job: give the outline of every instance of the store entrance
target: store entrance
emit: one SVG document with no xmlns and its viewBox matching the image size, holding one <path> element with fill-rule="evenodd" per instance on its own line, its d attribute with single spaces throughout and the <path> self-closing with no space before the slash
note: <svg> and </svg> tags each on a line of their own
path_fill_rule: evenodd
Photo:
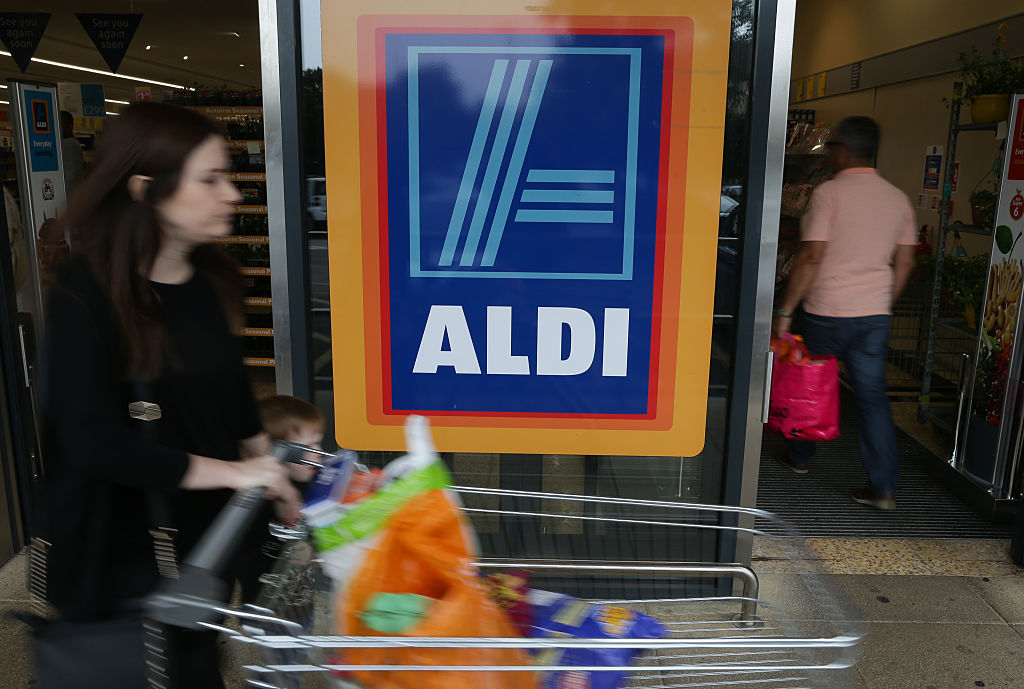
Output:
<svg viewBox="0 0 1024 689">
<path fill-rule="evenodd" d="M 788 516 L 811 535 L 1000 538 L 1009 536 L 1008 523 L 1021 496 L 1019 362 L 1015 341 L 1018 290 L 999 290 L 999 284 L 1019 279 L 1019 255 L 1014 253 L 1013 234 L 998 212 L 1009 213 L 1017 182 L 1002 197 L 1007 131 L 1014 131 L 1010 108 L 988 119 L 969 111 L 961 96 L 967 74 L 960 71 L 965 54 L 987 59 L 999 35 L 1024 25 L 1024 15 L 1002 17 L 999 10 L 973 17 L 979 24 L 969 28 L 949 18 L 937 19 L 908 42 L 902 35 L 873 27 L 870 35 L 843 21 L 837 3 L 799 3 L 797 9 L 775 293 L 781 297 L 801 246 L 801 225 L 820 185 L 833 177 L 828 154 L 832 128 L 845 117 L 868 116 L 880 126 L 880 140 L 872 167 L 910 201 L 903 243 L 913 246 L 916 263 L 906 287 L 893 306 L 886 358 L 887 392 L 896 428 L 900 467 L 896 512 L 885 514 L 852 502 L 850 492 L 866 483 L 855 402 L 846 377 L 841 398 L 841 437 L 821 444 L 808 473 L 798 475 L 775 459 L 782 442 L 766 436 L 761 457 L 758 506 Z M 814 45 L 808 36 L 843 35 L 843 47 Z M 998 59 L 1020 60 L 1021 48 L 1011 44 Z"/>
<path fill-rule="evenodd" d="M 153 1 L 137 7 L 83 8 L 125 12 L 121 14 L 81 14 L 82 4 L 59 0 L 18 19 L 33 27 L 31 49 L 22 44 L 0 52 L 0 177 L 6 209 L 0 212 L 0 230 L 5 238 L 0 257 L 0 385 L 4 395 L 0 407 L 0 562 L 23 546 L 32 529 L 33 496 L 45 478 L 47 465 L 39 449 L 36 389 L 39 373 L 36 354 L 42 334 L 45 284 L 57 263 L 76 253 L 81 239 L 72 231 L 59 238 L 43 237 L 42 228 L 51 225 L 91 166 L 105 126 L 131 104 L 140 101 L 168 102 L 198 110 L 221 124 L 231 155 L 230 177 L 242 193 L 231 236 L 220 238 L 224 247 L 242 266 L 246 317 L 244 349 L 245 363 L 258 397 L 275 393 L 276 352 L 268 232 L 267 170 L 262 117 L 262 84 L 259 10 L 256 0 L 216 3 Z M 45 161 L 27 153 L 29 145 L 55 152 Z"/>
</svg>

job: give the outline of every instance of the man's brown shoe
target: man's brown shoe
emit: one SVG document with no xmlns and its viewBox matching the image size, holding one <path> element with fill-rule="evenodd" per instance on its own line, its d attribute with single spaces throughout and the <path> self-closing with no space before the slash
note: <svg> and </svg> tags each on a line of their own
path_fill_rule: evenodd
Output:
<svg viewBox="0 0 1024 689">
<path fill-rule="evenodd" d="M 880 510 L 892 510 L 896 508 L 896 501 L 892 495 L 879 493 L 869 487 L 865 487 L 852 491 L 851 496 L 854 501 L 861 504 L 873 507 Z"/>
</svg>

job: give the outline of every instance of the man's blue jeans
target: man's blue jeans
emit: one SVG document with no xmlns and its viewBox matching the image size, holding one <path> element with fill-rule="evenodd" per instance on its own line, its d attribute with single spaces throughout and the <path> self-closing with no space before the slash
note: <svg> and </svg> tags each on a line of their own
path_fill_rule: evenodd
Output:
<svg viewBox="0 0 1024 689">
<path fill-rule="evenodd" d="M 804 313 L 800 331 L 811 354 L 834 355 L 843 361 L 855 394 L 860 425 L 860 447 L 862 459 L 873 491 L 890 495 L 898 484 L 898 460 L 895 432 L 889 401 L 886 392 L 886 367 L 891 316 L 879 315 L 847 318 L 827 317 Z M 797 465 L 807 465 L 815 453 L 816 445 L 814 441 L 788 440 L 787 444 L 790 460 Z"/>
</svg>

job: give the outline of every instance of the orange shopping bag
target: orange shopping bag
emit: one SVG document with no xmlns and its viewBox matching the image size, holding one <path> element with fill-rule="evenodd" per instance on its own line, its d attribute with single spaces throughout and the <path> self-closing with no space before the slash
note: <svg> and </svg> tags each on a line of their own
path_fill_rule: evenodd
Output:
<svg viewBox="0 0 1024 689">
<path fill-rule="evenodd" d="M 433 599 L 423 619 L 396 636 L 415 637 L 514 637 L 519 636 L 502 611 L 490 599 L 472 561 L 474 551 L 472 531 L 456 505 L 442 490 L 435 489 L 414 498 L 389 519 L 378 547 L 369 552 L 349 588 L 336 598 L 336 618 L 343 625 L 337 632 L 348 635 L 387 636 L 364 625 L 361 614 L 367 607 L 376 594 L 415 594 Z M 535 674 L 531 671 L 474 671 L 470 672 L 417 670 L 413 671 L 352 671 L 351 676 L 368 687 L 379 689 L 535 689 Z M 527 653 L 520 649 L 477 649 L 373 648 L 367 649 L 345 649 L 344 664 L 389 665 L 491 666 L 531 665 Z"/>
</svg>

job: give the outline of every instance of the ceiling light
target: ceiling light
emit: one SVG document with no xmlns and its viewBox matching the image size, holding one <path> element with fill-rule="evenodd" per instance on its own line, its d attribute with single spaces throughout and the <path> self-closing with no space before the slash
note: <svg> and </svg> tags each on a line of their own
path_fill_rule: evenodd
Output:
<svg viewBox="0 0 1024 689">
<path fill-rule="evenodd" d="M 5 100 L 0 100 L 0 104 L 7 105 L 9 104 L 9 102 Z"/>
<path fill-rule="evenodd" d="M 111 116 L 115 116 L 119 114 L 119 113 L 108 111 L 107 110 L 106 115 Z"/>
<path fill-rule="evenodd" d="M 112 99 L 105 99 L 105 102 L 123 105 L 128 105 L 131 104 L 127 101 L 118 100 Z"/>
<path fill-rule="evenodd" d="M 146 45 L 145 48 L 146 51 L 151 50 L 152 46 L 150 45 Z"/>
<path fill-rule="evenodd" d="M 240 67 L 245 67 L 245 65 L 240 63 L 239 66 Z"/>
<path fill-rule="evenodd" d="M 184 57 L 183 55 L 183 60 L 188 60 L 189 58 L 189 56 L 185 55 Z"/>
<path fill-rule="evenodd" d="M 105 76 L 178 89 L 185 88 L 183 85 L 165 82 L 133 76 L 127 75 L 76 65 L 32 57 L 30 61 L 48 65 L 97 74 Z M 0 55 L 11 57 L 11 53 L 0 50 Z"/>
</svg>

